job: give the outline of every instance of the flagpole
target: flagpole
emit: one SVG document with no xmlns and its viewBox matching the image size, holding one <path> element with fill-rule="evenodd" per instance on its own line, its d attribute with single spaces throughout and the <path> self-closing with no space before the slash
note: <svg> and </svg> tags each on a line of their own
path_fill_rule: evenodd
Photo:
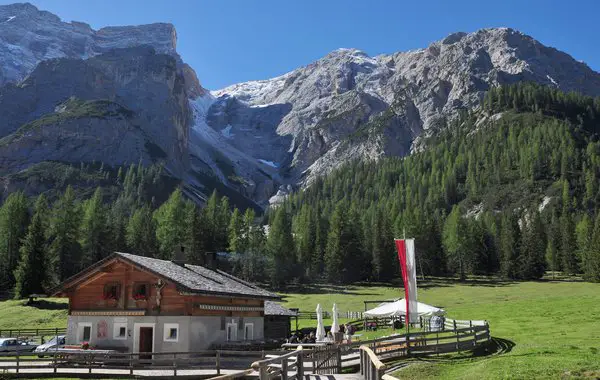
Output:
<svg viewBox="0 0 600 380">
<path fill-rule="evenodd" d="M 409 326 L 410 319 L 409 314 L 409 310 L 407 307 L 406 314 L 406 318 L 405 322 L 406 324 L 407 338 L 406 337 L 407 344 L 407 352 L 409 349 L 408 345 L 409 343 L 410 325 Z M 403 227 L 403 239 L 406 243 L 406 236 L 405 227 Z M 407 285 L 408 284 L 404 284 L 405 288 Z M 406 301 L 408 305 L 408 300 L 406 300 Z"/>
</svg>

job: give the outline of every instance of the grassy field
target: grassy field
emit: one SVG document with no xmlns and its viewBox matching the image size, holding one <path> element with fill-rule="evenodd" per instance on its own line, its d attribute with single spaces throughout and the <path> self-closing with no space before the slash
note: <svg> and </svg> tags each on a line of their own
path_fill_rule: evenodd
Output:
<svg viewBox="0 0 600 380">
<path fill-rule="evenodd" d="M 506 343 L 502 353 L 479 357 L 467 356 L 448 358 L 411 360 L 409 365 L 395 374 L 402 379 L 425 379 L 430 378 L 453 379 L 521 379 L 600 378 L 600 285 L 581 282 L 563 282 L 555 281 L 512 283 L 490 281 L 480 279 L 464 284 L 441 281 L 427 283 L 419 288 L 419 301 L 446 308 L 449 318 L 460 319 L 489 320 L 492 337 L 504 339 Z M 302 310 L 314 310 L 318 302 L 326 310 L 331 310 L 333 302 L 337 302 L 339 311 L 351 310 L 355 311 L 364 310 L 363 300 L 394 298 L 403 296 L 398 288 L 373 286 L 367 287 L 329 288 L 325 294 L 318 289 L 308 289 L 303 293 L 284 294 L 286 307 L 298 307 Z M 303 321 L 305 325 L 311 321 Z"/>
<path fill-rule="evenodd" d="M 503 351 L 487 356 L 460 356 L 426 359 L 411 359 L 408 366 L 395 374 L 404 379 L 424 379 L 431 378 L 454 379 L 521 379 L 600 378 L 600 285 L 581 282 L 553 281 L 512 283 L 493 281 L 481 278 L 461 284 L 448 280 L 440 279 L 419 284 L 419 301 L 446 308 L 449 318 L 462 319 L 488 320 L 493 337 L 503 339 L 505 343 Z M 361 285 L 340 287 L 306 287 L 296 292 L 283 294 L 285 307 L 297 307 L 304 311 L 313 311 L 319 302 L 325 310 L 330 310 L 335 301 L 340 312 L 364 310 L 363 300 L 378 300 L 402 297 L 401 289 L 396 286 Z M 23 306 L 23 301 L 10 301 L 0 302 L 0 328 L 61 327 L 66 326 L 66 307 L 64 299 L 42 301 L 40 307 Z M 363 336 L 363 340 L 371 337 L 392 334 L 392 330 L 385 329 Z M 302 320 L 301 327 L 314 325 L 316 321 Z"/>
<path fill-rule="evenodd" d="M 39 300 L 36 306 L 26 306 L 24 301 L 16 300 L 12 300 L 0 302 L 0 329 L 15 328 L 44 328 L 67 327 L 67 299 L 59 298 L 54 299 L 50 298 L 49 299 Z"/>
</svg>

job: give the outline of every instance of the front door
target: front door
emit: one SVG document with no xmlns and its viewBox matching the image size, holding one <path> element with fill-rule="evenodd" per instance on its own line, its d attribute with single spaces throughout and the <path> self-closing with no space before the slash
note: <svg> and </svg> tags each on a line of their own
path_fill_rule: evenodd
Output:
<svg viewBox="0 0 600 380">
<path fill-rule="evenodd" d="M 139 334 L 139 353 L 145 353 L 147 352 L 151 354 L 153 346 L 153 327 L 140 327 Z M 151 355 L 140 355 L 140 359 L 151 359 Z"/>
</svg>

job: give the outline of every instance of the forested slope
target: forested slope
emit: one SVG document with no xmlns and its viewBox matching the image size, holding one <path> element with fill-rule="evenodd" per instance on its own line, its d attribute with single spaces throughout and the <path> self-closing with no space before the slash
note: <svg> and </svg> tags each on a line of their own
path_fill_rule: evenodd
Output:
<svg viewBox="0 0 600 380">
<path fill-rule="evenodd" d="M 386 158 L 376 162 L 354 162 L 319 180 L 309 188 L 292 196 L 283 207 L 292 214 L 298 263 L 307 277 L 319 276 L 322 272 L 331 281 L 350 281 L 362 279 L 384 280 L 396 276 L 398 270 L 393 245 L 393 237 L 416 237 L 419 267 L 426 274 L 459 273 L 497 273 L 514 278 L 539 278 L 546 269 L 585 274 L 587 278 L 597 280 L 600 243 L 600 222 L 594 223 L 598 206 L 598 178 L 600 171 L 600 145 L 597 140 L 600 127 L 600 100 L 532 84 L 521 84 L 492 90 L 485 97 L 483 109 L 464 114 L 444 132 L 429 139 L 423 152 L 404 158 Z"/>
</svg>

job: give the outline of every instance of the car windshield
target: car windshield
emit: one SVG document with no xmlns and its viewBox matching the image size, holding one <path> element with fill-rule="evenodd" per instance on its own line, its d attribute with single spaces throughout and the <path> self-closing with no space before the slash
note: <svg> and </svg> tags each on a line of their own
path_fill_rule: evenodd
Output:
<svg viewBox="0 0 600 380">
<path fill-rule="evenodd" d="M 54 337 L 45 344 L 51 345 L 55 345 L 57 340 L 57 337 Z M 60 336 L 59 338 L 58 336 L 59 342 L 59 344 L 64 344 L 64 337 Z"/>
</svg>

